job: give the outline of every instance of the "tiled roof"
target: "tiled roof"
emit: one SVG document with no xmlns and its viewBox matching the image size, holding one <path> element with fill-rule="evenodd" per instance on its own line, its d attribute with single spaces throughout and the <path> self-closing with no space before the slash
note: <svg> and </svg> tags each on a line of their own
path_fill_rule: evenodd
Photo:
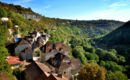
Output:
<svg viewBox="0 0 130 80">
<path fill-rule="evenodd" d="M 20 62 L 18 57 L 8 56 L 7 58 L 8 64 L 14 65 L 17 64 L 21 64 L 21 62 Z"/>
<path fill-rule="evenodd" d="M 26 62 L 26 63 L 24 61 L 20 61 L 18 57 L 16 56 L 7 56 L 7 58 L 6 58 L 8 62 L 8 64 L 13 65 L 19 64 L 23 65 L 25 63 L 25 65 L 29 65 L 31 63 Z"/>
</svg>

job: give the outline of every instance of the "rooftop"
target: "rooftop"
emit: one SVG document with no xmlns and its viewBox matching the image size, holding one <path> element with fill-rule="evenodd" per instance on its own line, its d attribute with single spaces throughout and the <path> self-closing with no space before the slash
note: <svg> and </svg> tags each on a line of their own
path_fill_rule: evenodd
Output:
<svg viewBox="0 0 130 80">
<path fill-rule="evenodd" d="M 30 63 L 24 61 L 20 61 L 20 59 L 16 56 L 7 56 L 6 60 L 8 61 L 8 64 L 13 65 L 17 65 L 17 64 L 21 65 L 26 64 L 24 65 L 29 65 Z"/>
</svg>

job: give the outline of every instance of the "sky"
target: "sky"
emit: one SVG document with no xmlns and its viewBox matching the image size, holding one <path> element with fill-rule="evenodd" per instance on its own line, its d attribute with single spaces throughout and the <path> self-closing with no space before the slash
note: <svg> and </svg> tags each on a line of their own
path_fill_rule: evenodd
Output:
<svg viewBox="0 0 130 80">
<path fill-rule="evenodd" d="M 66 19 L 83 20 L 94 20 L 103 19 L 116 20 L 123 21 L 125 22 L 130 20 L 130 0 L 0 0 L 1 1 L 7 3 L 12 3 L 18 5 L 20 5 L 27 8 L 32 8 L 32 10 L 42 15 L 47 17 L 58 18 Z"/>
</svg>

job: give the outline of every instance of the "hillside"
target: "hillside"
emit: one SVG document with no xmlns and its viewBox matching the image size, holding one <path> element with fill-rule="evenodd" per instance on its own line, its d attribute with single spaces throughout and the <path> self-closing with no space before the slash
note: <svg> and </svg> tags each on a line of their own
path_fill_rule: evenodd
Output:
<svg viewBox="0 0 130 80">
<path fill-rule="evenodd" d="M 126 57 L 126 60 L 129 62 L 125 62 L 129 64 L 130 64 L 129 59 L 130 61 L 130 53 L 129 55 L 130 49 L 130 21 L 126 23 L 117 29 L 113 31 L 104 37 L 100 38 L 98 43 L 99 47 L 104 46 L 107 48 L 113 48 L 117 50 L 119 54 L 120 54 Z"/>
<path fill-rule="evenodd" d="M 0 31 L 1 29 L 0 36 L 0 58 L 0 72 L 6 72 L 9 74 L 8 75 L 12 76 L 13 72 L 10 67 L 7 63 L 5 59 L 5 57 L 11 53 L 10 49 L 8 47 L 9 44 L 12 44 L 16 42 L 14 39 L 19 38 L 19 34 L 21 39 L 22 38 L 28 36 L 29 33 L 31 33 L 36 30 L 40 32 L 40 31 L 44 31 L 49 34 L 51 35 L 48 42 L 52 42 L 52 43 L 56 42 L 60 42 L 66 44 L 69 49 L 69 57 L 74 58 L 76 58 L 81 61 L 82 65 L 84 66 L 88 64 L 92 65 L 93 67 L 93 64 L 97 64 L 103 67 L 106 71 L 107 72 L 103 74 L 106 75 L 106 80 L 119 80 L 118 76 L 122 75 L 121 76 L 120 80 L 127 80 L 127 77 L 129 77 L 129 72 L 130 66 L 125 62 L 129 59 L 119 54 L 118 53 L 115 49 L 104 50 L 99 48 L 97 49 L 92 46 L 92 43 L 94 46 L 95 42 L 94 43 L 93 39 L 102 37 L 112 32 L 112 33 L 116 31 L 115 29 L 124 24 L 124 22 L 117 21 L 111 20 L 93 20 L 89 21 L 71 20 L 60 19 L 54 18 L 50 18 L 43 16 L 40 15 L 32 11 L 31 8 L 25 8 L 18 5 L 8 4 L 0 2 Z M 1 21 L 2 17 L 7 17 L 9 20 L 6 22 Z M 103 37 L 104 41 L 105 39 L 107 40 L 107 38 Z M 16 46 L 11 46 L 11 48 L 12 48 Z M 10 30 L 12 31 L 10 34 Z M 115 33 L 111 35 L 113 36 Z M 112 77 L 108 77 L 111 76 L 112 74 Z M 107 42 L 106 43 L 103 44 L 107 44 Z M 7 47 L 8 49 L 5 48 Z M 52 51 L 54 50 L 49 50 Z"/>
<path fill-rule="evenodd" d="M 73 26 L 77 26 L 77 27 L 81 28 L 82 32 L 88 34 L 89 37 L 96 37 L 97 36 L 106 34 L 110 32 L 115 29 L 124 24 L 124 22 L 111 20 L 93 20 L 87 21 L 83 20 L 85 21 L 80 20 L 82 21 L 75 20 L 77 21 L 72 21 L 71 25 Z"/>
<path fill-rule="evenodd" d="M 130 32 L 130 21 L 126 23 L 122 26 L 115 30 L 109 34 L 102 38 L 103 39 L 102 42 L 107 44 L 110 45 L 130 45 L 130 34 L 129 36 Z"/>
<path fill-rule="evenodd" d="M 43 16 L 42 16 L 35 12 L 30 9 L 32 8 L 25 8 L 19 5 L 8 4 L 0 2 L 0 7 L 4 8 L 5 10 L 9 11 L 10 16 L 8 17 L 13 17 L 20 16 L 16 19 L 14 19 L 15 21 L 13 22 L 17 21 L 17 25 L 20 25 L 20 27 L 25 26 L 37 26 L 39 30 L 43 29 L 43 27 L 45 27 L 49 29 L 55 29 L 53 28 L 63 25 L 67 25 L 64 27 L 67 27 L 71 29 L 72 30 L 73 30 L 73 26 L 75 26 L 79 29 L 80 29 L 81 32 L 78 34 L 81 34 L 83 37 L 88 38 L 92 38 L 99 37 L 105 35 L 115 29 L 123 24 L 124 24 L 124 22 L 111 20 L 89 20 L 91 21 L 75 20 L 60 19 L 54 18 L 50 18 Z M 27 24 L 28 25 L 21 25 L 23 21 Z M 28 24 L 30 23 L 35 23 L 33 24 Z M 13 15 L 10 14 L 15 14 Z M 26 20 L 29 19 L 28 21 Z M 88 34 L 86 35 L 83 34 Z M 28 29 L 27 31 L 29 31 Z M 23 16 L 25 17 L 22 17 Z M 39 25 L 36 25 L 37 24 Z"/>
</svg>

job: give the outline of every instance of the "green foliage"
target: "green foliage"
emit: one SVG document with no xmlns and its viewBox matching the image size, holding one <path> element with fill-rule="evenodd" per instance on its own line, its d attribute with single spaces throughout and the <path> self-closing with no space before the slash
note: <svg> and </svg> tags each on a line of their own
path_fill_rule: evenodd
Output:
<svg viewBox="0 0 130 80">
<path fill-rule="evenodd" d="M 48 34 L 50 33 L 48 29 L 44 29 L 44 32 Z"/>
<path fill-rule="evenodd" d="M 7 17 L 7 12 L 2 8 L 0 8 L 0 17 Z"/>
<path fill-rule="evenodd" d="M 73 49 L 72 54 L 74 57 L 79 59 L 82 63 L 82 64 L 86 65 L 84 64 L 87 64 L 87 60 L 84 54 L 85 51 L 84 51 L 82 46 L 77 46 Z"/>
<path fill-rule="evenodd" d="M 86 52 L 85 55 L 85 56 L 88 60 L 92 60 L 98 62 L 99 62 L 99 56 L 97 54 L 93 53 Z"/>
<path fill-rule="evenodd" d="M 87 46 L 85 44 L 84 49 L 86 52 L 95 53 L 95 49 L 93 47 Z"/>
<path fill-rule="evenodd" d="M 9 76 L 10 75 L 12 74 L 12 71 L 9 65 L 8 65 L 6 60 L 5 59 L 8 54 L 8 50 L 5 48 L 5 44 L 7 40 L 6 41 L 7 37 L 7 26 L 5 25 L 0 25 L 0 72 L 7 72 Z"/>
<path fill-rule="evenodd" d="M 36 49 L 34 52 L 36 53 L 33 55 L 37 56 L 40 56 L 40 51 L 41 53 L 40 49 Z"/>
<path fill-rule="evenodd" d="M 117 64 L 117 63 L 110 61 L 102 61 L 101 60 L 100 65 L 104 67 L 108 70 L 115 71 L 122 71 L 120 72 L 125 71 L 125 68 L 122 66 Z"/>
<path fill-rule="evenodd" d="M 122 22 L 109 20 L 110 21 L 106 20 L 99 20 L 85 21 L 76 21 L 78 20 L 74 21 L 70 24 L 73 26 L 76 26 L 81 28 L 81 29 L 84 34 L 88 34 L 88 36 L 86 37 L 93 38 L 100 37 L 102 35 L 106 34 L 114 29 L 118 27 L 122 24 L 124 24 Z"/>
<path fill-rule="evenodd" d="M 106 73 L 106 80 L 128 80 L 127 76 L 120 71 L 113 72 L 109 71 Z"/>
<path fill-rule="evenodd" d="M 127 22 L 123 25 L 118 28 L 110 33 L 104 37 L 103 37 L 99 40 L 99 44 L 97 45 L 101 45 L 102 44 L 106 46 L 107 47 L 111 48 L 115 48 L 119 54 L 125 57 L 127 62 L 125 63 L 130 65 L 130 61 L 129 63 L 130 57 L 129 51 L 130 43 L 130 34 L 129 36 L 130 32 L 130 26 L 129 28 L 130 24 L 130 21 L 129 21 Z"/>
<path fill-rule="evenodd" d="M 119 62 L 120 64 L 120 60 L 123 64 L 125 62 L 125 58 L 124 57 L 117 54 L 116 50 L 112 49 L 114 50 L 109 50 L 109 51 L 98 48 L 98 50 L 97 48 L 95 53 L 98 54 L 99 58 L 100 56 L 100 60 L 109 61 Z M 121 59 L 122 59 L 122 60 L 121 61 Z"/>
</svg>

